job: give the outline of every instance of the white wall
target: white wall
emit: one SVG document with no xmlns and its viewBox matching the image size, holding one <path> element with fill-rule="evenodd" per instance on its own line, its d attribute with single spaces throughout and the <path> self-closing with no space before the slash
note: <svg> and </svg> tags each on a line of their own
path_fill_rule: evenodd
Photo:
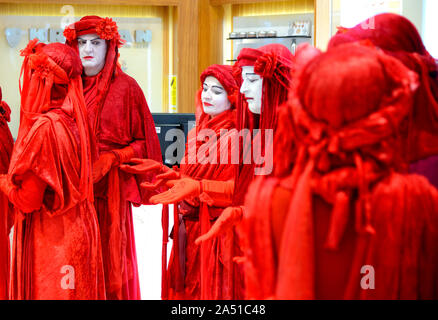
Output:
<svg viewBox="0 0 438 320">
<path fill-rule="evenodd" d="M 434 58 L 438 60 L 438 21 L 437 17 L 438 11 L 438 0 L 423 0 L 423 21 L 422 28 L 423 32 L 422 34 L 424 43 L 427 49 Z"/>
</svg>

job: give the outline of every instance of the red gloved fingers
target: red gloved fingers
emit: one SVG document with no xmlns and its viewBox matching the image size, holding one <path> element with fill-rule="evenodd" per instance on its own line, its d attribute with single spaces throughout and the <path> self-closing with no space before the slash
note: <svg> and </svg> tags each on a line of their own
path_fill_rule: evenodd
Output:
<svg viewBox="0 0 438 320">
<path fill-rule="evenodd" d="M 165 166 L 162 167 L 164 168 L 162 168 L 164 172 L 156 176 L 158 177 L 155 178 L 160 179 L 164 179 L 168 180 L 173 179 L 171 180 L 180 179 L 181 177 L 180 173 Z"/>
<path fill-rule="evenodd" d="M 149 159 L 145 159 L 133 158 L 127 163 L 120 166 L 121 170 L 125 171 L 126 172 L 136 174 L 143 174 L 152 171 L 157 170 L 161 170 L 163 165 L 160 163 L 154 160 Z"/>
<path fill-rule="evenodd" d="M 195 244 L 199 245 L 201 243 L 212 239 L 219 236 L 224 233 L 232 229 L 236 224 L 240 222 L 243 213 L 241 207 L 227 207 L 222 213 L 217 220 L 212 226 L 208 232 L 202 235 L 195 240 Z"/>
<path fill-rule="evenodd" d="M 153 183 L 145 182 L 141 183 L 141 187 L 146 190 L 151 191 L 155 190 L 163 186 L 164 186 L 167 181 L 163 179 L 158 179 L 157 181 Z"/>
</svg>

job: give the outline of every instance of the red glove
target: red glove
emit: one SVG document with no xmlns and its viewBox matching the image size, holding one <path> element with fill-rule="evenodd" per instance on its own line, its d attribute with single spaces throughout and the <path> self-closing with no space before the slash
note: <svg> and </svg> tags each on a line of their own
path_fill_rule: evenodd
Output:
<svg viewBox="0 0 438 320">
<path fill-rule="evenodd" d="M 171 189 L 158 195 L 156 195 L 150 198 L 150 202 L 153 204 L 171 204 L 187 199 L 193 198 L 199 196 L 201 192 L 201 185 L 200 181 L 189 178 L 183 178 L 178 180 L 170 180 L 166 182 L 166 186 L 170 187 Z"/>
<path fill-rule="evenodd" d="M 217 237 L 226 232 L 232 229 L 235 225 L 241 221 L 243 215 L 243 211 L 242 207 L 227 207 L 222 213 L 216 221 L 212 226 L 208 232 L 202 235 L 195 240 L 195 244 L 199 245 L 202 242 L 207 241 L 213 238 Z"/>
<path fill-rule="evenodd" d="M 115 155 L 117 159 L 117 164 L 120 165 L 129 161 L 134 157 L 135 153 L 135 152 L 132 146 L 129 146 L 122 149 L 112 150 L 112 151 Z"/>
<path fill-rule="evenodd" d="M 108 152 L 100 155 L 98 160 L 94 163 L 93 168 L 93 182 L 96 183 L 102 179 L 110 170 L 111 168 L 117 164 L 117 160 L 116 155 L 112 152 Z"/>
<path fill-rule="evenodd" d="M 93 170 L 93 182 L 95 183 L 99 181 L 110 171 L 112 167 L 119 165 L 130 160 L 134 155 L 134 149 L 130 146 L 117 150 L 113 150 L 109 152 L 104 153 L 100 155 L 98 160 L 94 163 Z"/>
</svg>

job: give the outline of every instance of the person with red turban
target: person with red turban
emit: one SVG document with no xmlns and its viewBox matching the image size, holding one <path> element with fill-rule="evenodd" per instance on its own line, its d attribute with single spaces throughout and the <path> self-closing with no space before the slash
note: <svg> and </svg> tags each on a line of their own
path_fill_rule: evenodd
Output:
<svg viewBox="0 0 438 320">
<path fill-rule="evenodd" d="M 256 49 L 248 48 L 242 49 L 234 66 L 235 75 L 242 79 L 240 102 L 238 109 L 238 129 L 242 132 L 249 129 L 249 135 L 243 135 L 244 142 L 241 146 L 239 163 L 236 175 L 236 182 L 231 196 L 233 205 L 226 209 L 209 231 L 197 239 L 198 243 L 208 240 L 239 224 L 245 211 L 244 200 L 251 181 L 258 175 L 269 175 L 273 168 L 273 156 L 270 150 L 273 146 L 269 138 L 275 128 L 277 114 L 287 100 L 293 66 L 293 55 L 285 46 L 278 44 L 269 44 Z"/>
<path fill-rule="evenodd" d="M 323 53 L 297 51 L 297 62 L 287 107 L 280 111 L 274 140 L 275 148 L 274 172 L 272 176 L 257 178 L 250 187 L 245 204 L 247 209 L 242 224 L 243 243 L 247 298 L 291 300 L 304 299 L 436 299 L 438 290 L 438 192 L 423 176 L 407 173 L 408 165 L 404 152 L 405 138 L 400 134 L 404 123 L 415 107 L 415 96 L 419 86 L 418 76 L 398 60 L 371 46 L 356 43 L 343 45 Z M 281 157 L 286 152 L 289 156 Z"/>
<path fill-rule="evenodd" d="M 140 300 L 140 292 L 131 205 L 140 205 L 149 196 L 141 192 L 139 185 L 148 177 L 136 176 L 119 170 L 119 165 L 133 157 L 153 159 L 161 162 L 161 151 L 153 120 L 141 88 L 134 79 L 123 72 L 118 64 L 118 50 L 123 43 L 116 23 L 110 18 L 102 18 L 95 16 L 86 16 L 65 29 L 66 44 L 72 47 L 79 53 L 84 69 L 82 77 L 89 122 L 97 141 L 99 159 L 93 166 L 95 201 L 102 241 L 107 298 L 119 300 Z"/>
<path fill-rule="evenodd" d="M 362 23 L 350 29 L 340 28 L 339 32 L 330 40 L 329 50 L 345 43 L 361 41 L 370 42 L 381 49 L 386 53 L 398 59 L 407 67 L 419 75 L 420 86 L 415 95 L 415 102 L 411 114 L 406 121 L 403 133 L 406 137 L 405 156 L 411 165 L 410 172 L 422 174 L 427 177 L 434 186 L 438 188 L 438 66 L 435 60 L 426 49 L 419 33 L 414 25 L 406 18 L 397 14 L 385 13 L 372 17 L 373 27 L 364 28 Z"/>
<path fill-rule="evenodd" d="M 231 202 L 227 199 L 222 200 L 216 197 L 208 198 L 209 189 L 210 181 L 227 181 L 233 186 L 235 168 L 232 164 L 233 155 L 238 153 L 236 144 L 231 141 L 237 138 L 236 123 L 236 104 L 239 90 L 238 83 L 234 77 L 231 66 L 213 65 L 203 71 L 200 77 L 202 86 L 196 97 L 196 127 L 189 132 L 185 153 L 178 173 L 160 164 L 146 159 L 131 159 L 132 163 L 137 165 L 122 165 L 123 170 L 134 173 L 143 173 L 149 170 L 162 173 L 157 176 L 158 181 L 148 188 L 155 188 L 164 182 L 173 184 L 194 181 L 202 181 L 206 182 L 205 194 L 183 199 L 175 205 L 177 213 L 174 218 L 175 224 L 173 230 L 173 246 L 168 273 L 168 288 L 164 288 L 163 298 L 190 300 L 204 299 L 213 300 L 233 299 L 234 294 L 235 271 L 233 267 L 234 236 L 233 232 L 229 232 L 218 238 L 204 243 L 200 247 L 194 243 L 199 236 L 209 230 L 210 226 Z"/>
<path fill-rule="evenodd" d="M 10 292 L 10 299 L 41 299 L 45 300 L 84 299 L 105 299 L 105 290 L 101 246 L 97 217 L 93 204 L 92 160 L 94 142 L 89 132 L 81 79 L 82 68 L 79 57 L 74 50 L 64 44 L 56 43 L 47 45 L 41 44 L 36 39 L 31 41 L 21 54 L 24 58 L 21 74 L 22 78 L 20 126 L 16 143 L 14 147 L 8 174 L 0 175 L 0 189 L 15 206 L 14 232 Z"/>
<path fill-rule="evenodd" d="M 13 212 L 12 208 L 11 208 L 7 197 L 2 193 L 0 193 L 0 274 L 0 300 L 8 300 L 8 294 L 9 273 L 10 265 L 10 243 L 9 234 L 12 226 Z M 11 110 L 6 102 L 2 101 L 2 92 L 0 87 L 0 174 L 4 174 L 8 172 L 9 164 L 13 147 L 14 141 L 8 126 L 10 119 Z"/>
</svg>

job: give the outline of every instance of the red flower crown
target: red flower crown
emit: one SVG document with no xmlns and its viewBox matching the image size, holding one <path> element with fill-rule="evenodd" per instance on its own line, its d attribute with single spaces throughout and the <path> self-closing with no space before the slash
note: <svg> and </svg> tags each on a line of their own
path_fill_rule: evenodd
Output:
<svg viewBox="0 0 438 320">
<path fill-rule="evenodd" d="M 109 41 L 114 40 L 117 44 L 118 47 L 121 47 L 126 41 L 122 39 L 118 31 L 117 23 L 110 18 L 102 18 L 97 24 L 95 28 L 97 33 L 101 39 L 107 40 Z M 72 24 L 66 28 L 63 33 L 66 38 L 68 42 L 73 42 L 77 37 L 77 35 L 74 24 Z"/>
</svg>

